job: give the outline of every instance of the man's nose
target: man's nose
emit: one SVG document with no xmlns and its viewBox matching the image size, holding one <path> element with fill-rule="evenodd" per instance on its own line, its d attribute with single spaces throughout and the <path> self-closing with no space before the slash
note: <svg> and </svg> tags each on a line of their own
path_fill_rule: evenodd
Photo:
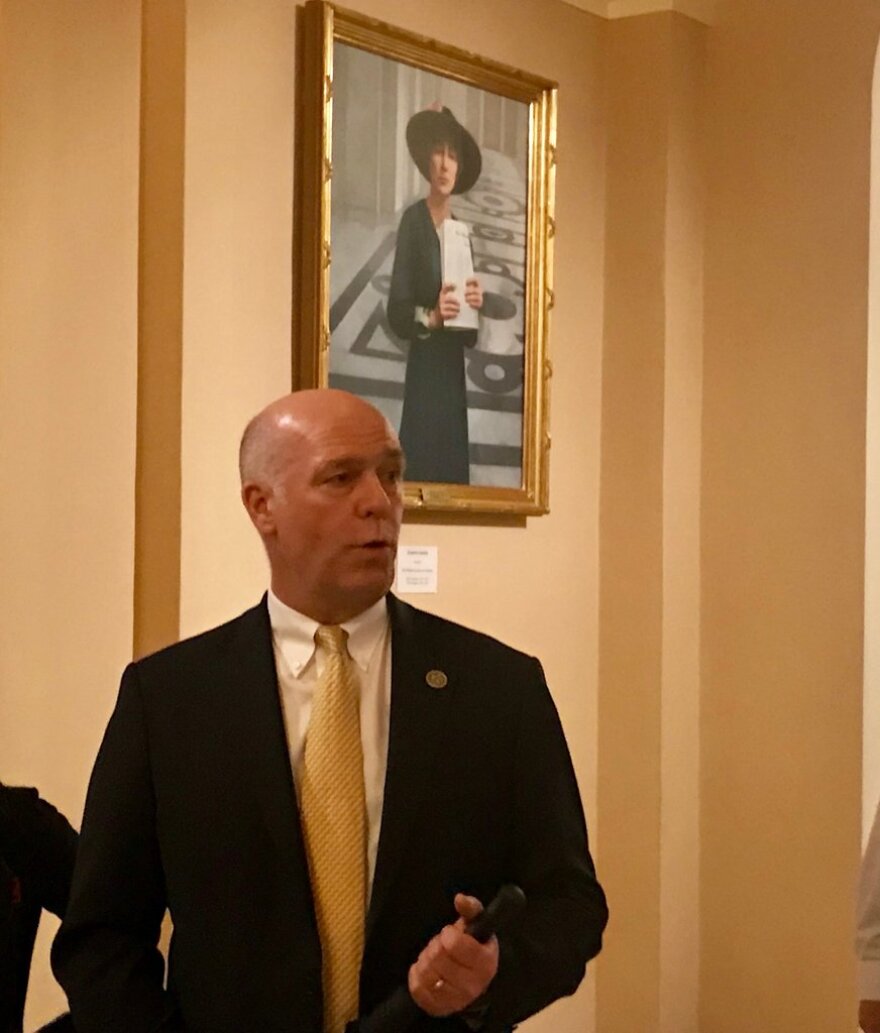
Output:
<svg viewBox="0 0 880 1033">
<path fill-rule="evenodd" d="M 362 480 L 358 501 L 362 512 L 368 515 L 377 512 L 383 513 L 389 511 L 391 503 L 386 488 L 377 472 L 372 471 L 365 474 Z"/>
</svg>

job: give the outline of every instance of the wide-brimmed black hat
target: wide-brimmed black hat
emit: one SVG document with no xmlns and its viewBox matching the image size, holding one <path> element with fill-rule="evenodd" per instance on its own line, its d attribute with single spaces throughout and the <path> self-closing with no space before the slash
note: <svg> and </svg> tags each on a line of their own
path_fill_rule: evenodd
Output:
<svg viewBox="0 0 880 1033">
<path fill-rule="evenodd" d="M 410 118 L 406 128 L 406 140 L 412 159 L 425 179 L 430 180 L 429 166 L 431 153 L 437 142 L 447 140 L 454 146 L 458 160 L 458 173 L 452 193 L 457 194 L 466 192 L 474 186 L 481 172 L 482 162 L 480 149 L 472 136 L 456 119 L 448 108 L 444 107 L 439 110 L 431 108 L 418 112 Z"/>
</svg>

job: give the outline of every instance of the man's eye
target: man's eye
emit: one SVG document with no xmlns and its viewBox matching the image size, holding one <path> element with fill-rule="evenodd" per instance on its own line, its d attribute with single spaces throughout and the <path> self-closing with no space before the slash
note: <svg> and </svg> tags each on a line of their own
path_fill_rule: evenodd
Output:
<svg viewBox="0 0 880 1033">
<path fill-rule="evenodd" d="M 351 474 L 348 472 L 339 472 L 329 476 L 326 481 L 331 484 L 342 485 L 347 484 L 351 479 Z"/>
</svg>

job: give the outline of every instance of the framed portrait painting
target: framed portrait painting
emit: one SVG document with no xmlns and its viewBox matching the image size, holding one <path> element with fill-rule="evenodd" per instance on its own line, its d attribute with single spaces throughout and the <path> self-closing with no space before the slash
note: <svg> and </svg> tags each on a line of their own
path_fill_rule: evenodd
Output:
<svg viewBox="0 0 880 1033">
<path fill-rule="evenodd" d="M 380 409 L 398 433 L 407 459 L 405 498 L 407 507 L 431 510 L 538 514 L 548 512 L 549 391 L 548 324 L 553 301 L 552 274 L 556 84 L 317 0 L 309 0 L 303 11 L 298 92 L 294 262 L 294 387 L 330 386 L 352 391 Z"/>
</svg>

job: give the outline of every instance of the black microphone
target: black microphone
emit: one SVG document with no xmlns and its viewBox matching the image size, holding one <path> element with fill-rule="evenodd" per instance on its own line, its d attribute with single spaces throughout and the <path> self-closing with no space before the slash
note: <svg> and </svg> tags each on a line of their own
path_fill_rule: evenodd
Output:
<svg viewBox="0 0 880 1033">
<path fill-rule="evenodd" d="M 466 924 L 465 931 L 483 945 L 495 934 L 508 928 L 514 919 L 518 917 L 526 903 L 526 897 L 522 889 L 514 883 L 503 885 L 491 902 L 476 917 Z"/>
<path fill-rule="evenodd" d="M 345 1033 L 405 1033 L 422 1012 L 411 996 L 407 986 L 403 985 L 397 988 L 391 996 L 381 1003 L 368 1015 L 347 1025 Z M 525 894 L 520 887 L 514 884 L 505 884 L 499 891 L 487 907 L 477 916 L 466 924 L 465 931 L 480 943 L 486 943 L 493 935 L 508 928 L 524 909 L 526 902 Z"/>
</svg>

